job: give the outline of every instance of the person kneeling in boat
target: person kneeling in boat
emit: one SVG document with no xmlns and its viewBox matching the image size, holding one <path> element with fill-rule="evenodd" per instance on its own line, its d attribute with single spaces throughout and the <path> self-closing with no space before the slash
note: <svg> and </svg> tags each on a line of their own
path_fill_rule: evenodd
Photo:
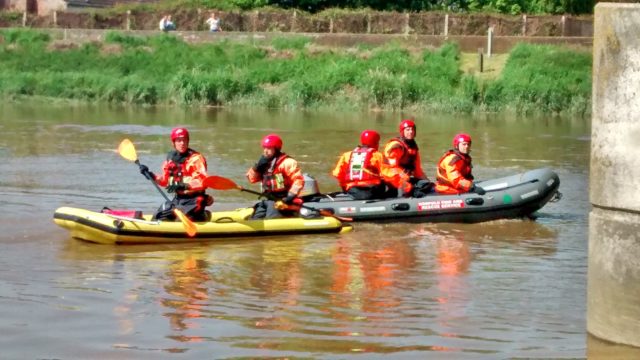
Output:
<svg viewBox="0 0 640 360">
<path fill-rule="evenodd" d="M 419 149 L 415 140 L 416 132 L 416 126 L 414 121 L 408 119 L 401 121 L 399 128 L 400 136 L 392 139 L 387 142 L 383 153 L 385 166 L 382 173 L 384 180 L 395 188 L 388 194 L 391 198 L 395 196 L 402 197 L 414 197 L 418 198 L 423 197 L 432 192 L 433 184 L 424 173 L 421 164 Z"/>
<path fill-rule="evenodd" d="M 338 181 L 343 191 L 347 193 L 357 200 L 381 199 L 385 197 L 386 186 L 381 177 L 381 169 L 383 165 L 383 157 L 382 153 L 378 151 L 380 136 L 378 132 L 371 130 L 366 130 L 361 133 L 360 140 L 360 145 L 351 151 L 343 153 L 335 167 L 332 174 Z"/>
<path fill-rule="evenodd" d="M 471 192 L 481 195 L 485 195 L 485 190 L 473 183 L 474 177 L 472 174 L 472 159 L 470 155 L 472 141 L 470 135 L 463 133 L 458 133 L 453 139 L 453 149 L 448 150 L 442 157 L 437 166 L 437 174 L 436 192 L 443 194 L 457 194 Z"/>
<path fill-rule="evenodd" d="M 140 165 L 140 172 L 149 179 L 166 188 L 169 193 L 175 193 L 175 197 L 169 202 L 165 202 L 154 215 L 154 220 L 176 220 L 173 209 L 177 208 L 194 221 L 205 221 L 207 217 L 205 207 L 213 203 L 213 198 L 205 193 L 204 181 L 207 177 L 207 164 L 204 156 L 189 147 L 189 131 L 185 128 L 174 128 L 170 136 L 174 149 L 170 151 L 162 165 L 162 175 L 155 175 L 144 165 Z"/>
<path fill-rule="evenodd" d="M 262 139 L 261 144 L 263 151 L 262 155 L 256 164 L 248 170 L 246 176 L 251 183 L 261 182 L 263 192 L 267 200 L 262 200 L 255 205 L 252 219 L 264 219 L 296 216 L 298 212 L 295 205 L 301 203 L 298 196 L 304 186 L 304 177 L 297 161 L 281 151 L 283 144 L 282 140 L 277 134 L 269 134 Z"/>
</svg>

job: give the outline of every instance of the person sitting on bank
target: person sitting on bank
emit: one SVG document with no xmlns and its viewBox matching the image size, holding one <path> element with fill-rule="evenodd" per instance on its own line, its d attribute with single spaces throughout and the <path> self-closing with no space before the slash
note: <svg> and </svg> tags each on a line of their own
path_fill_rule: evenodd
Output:
<svg viewBox="0 0 640 360">
<path fill-rule="evenodd" d="M 332 174 L 338 181 L 343 191 L 347 193 L 357 200 L 381 199 L 385 197 L 386 186 L 381 177 L 381 169 L 383 165 L 383 155 L 378 151 L 380 136 L 378 132 L 371 130 L 366 130 L 361 133 L 360 140 L 360 145 L 351 151 L 343 153 L 333 170 Z"/>
<path fill-rule="evenodd" d="M 400 121 L 399 128 L 400 136 L 392 139 L 387 142 L 383 152 L 385 165 L 382 175 L 384 180 L 394 188 L 389 194 L 389 196 L 416 197 L 424 197 L 432 191 L 433 184 L 424 173 L 421 164 L 419 149 L 415 140 L 416 132 L 416 126 L 414 120 L 407 120 Z"/>
<path fill-rule="evenodd" d="M 166 32 L 168 31 L 172 31 L 176 30 L 176 27 L 172 20 L 171 15 L 166 15 L 160 20 L 159 25 L 159 29 Z"/>
<path fill-rule="evenodd" d="M 252 219 L 266 219 L 296 216 L 298 212 L 294 210 L 290 210 L 285 207 L 279 206 L 281 202 L 287 205 L 291 205 L 295 203 L 304 186 L 304 177 L 301 170 L 298 165 L 297 161 L 281 151 L 283 144 L 282 139 L 276 134 L 269 134 L 262 139 L 261 144 L 263 150 L 262 155 L 256 164 L 248 170 L 246 175 L 248 180 L 252 183 L 261 182 L 263 192 L 267 200 L 263 200 L 257 203 L 254 207 L 255 210 Z"/>
<path fill-rule="evenodd" d="M 161 175 L 156 175 L 150 171 L 148 167 L 141 164 L 140 169 L 141 174 L 161 186 L 165 187 L 169 193 L 175 193 L 175 197 L 169 202 L 164 203 L 154 215 L 153 220 L 175 220 L 176 216 L 173 211 L 176 207 L 194 221 L 205 221 L 207 217 L 205 207 L 213 204 L 213 198 L 205 193 L 204 181 L 207 177 L 207 164 L 204 156 L 189 147 L 189 133 L 187 129 L 179 127 L 172 130 L 170 136 L 174 149 L 170 151 L 162 165 Z"/>
<path fill-rule="evenodd" d="M 437 165 L 436 184 L 435 189 L 437 193 L 444 194 L 457 194 L 470 192 L 474 192 L 480 195 L 484 195 L 486 190 L 474 184 L 474 177 L 472 174 L 472 159 L 470 155 L 472 141 L 470 135 L 463 133 L 455 135 L 452 142 L 453 148 L 447 151 L 441 158 Z"/>
<path fill-rule="evenodd" d="M 206 24 L 209 26 L 210 32 L 220 32 L 222 31 L 220 25 L 220 19 L 215 17 L 215 12 L 212 12 L 210 16 L 206 21 Z"/>
</svg>

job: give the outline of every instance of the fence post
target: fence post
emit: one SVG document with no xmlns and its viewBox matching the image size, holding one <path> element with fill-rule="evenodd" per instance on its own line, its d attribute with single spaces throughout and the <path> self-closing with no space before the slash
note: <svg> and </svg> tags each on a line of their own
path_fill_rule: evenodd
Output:
<svg viewBox="0 0 640 360">
<path fill-rule="evenodd" d="M 129 31 L 131 30 L 131 20 L 130 18 L 131 12 L 132 11 L 128 10 L 126 12 L 126 30 Z"/>
<path fill-rule="evenodd" d="M 479 72 L 482 73 L 483 71 L 483 48 L 478 48 L 478 62 Z"/>
<path fill-rule="evenodd" d="M 527 15 L 525 14 L 523 14 L 522 19 L 522 36 L 526 36 L 527 26 Z"/>
<path fill-rule="evenodd" d="M 295 32 L 296 23 L 297 13 L 297 12 L 294 8 L 291 21 L 291 27 L 290 32 Z"/>
<path fill-rule="evenodd" d="M 561 20 L 561 36 L 564 37 L 565 35 L 566 20 L 566 16 L 564 15 L 562 15 Z"/>
<path fill-rule="evenodd" d="M 367 23 L 367 34 L 370 34 L 371 32 L 371 14 L 369 13 L 368 12 L 366 17 Z"/>
<path fill-rule="evenodd" d="M 252 31 L 255 32 L 257 31 L 257 23 L 259 15 L 259 11 L 256 10 L 254 13 L 254 15 L 252 23 Z"/>
<path fill-rule="evenodd" d="M 487 44 L 487 57 L 489 58 L 491 57 L 492 49 L 492 43 L 493 31 L 493 27 L 489 27 L 488 29 Z"/>
<path fill-rule="evenodd" d="M 449 14 L 445 14 L 444 32 L 444 35 L 445 37 L 448 36 L 449 18 Z"/>
<path fill-rule="evenodd" d="M 329 33 L 333 33 L 334 24 L 333 17 L 330 17 L 329 29 Z"/>
<path fill-rule="evenodd" d="M 53 26 L 56 27 L 57 27 L 57 12 L 55 9 L 52 13 L 53 22 Z"/>
<path fill-rule="evenodd" d="M 406 35 L 408 35 L 410 31 L 409 22 L 410 17 L 408 12 L 405 12 L 405 16 L 404 33 Z"/>
<path fill-rule="evenodd" d="M 25 27 L 26 27 L 27 21 L 27 11 L 24 11 L 23 13 L 22 22 L 22 26 Z"/>
</svg>

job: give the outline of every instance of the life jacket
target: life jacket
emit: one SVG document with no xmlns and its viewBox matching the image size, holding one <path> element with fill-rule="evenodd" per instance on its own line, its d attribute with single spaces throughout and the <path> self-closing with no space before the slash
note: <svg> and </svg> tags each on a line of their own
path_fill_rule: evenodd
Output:
<svg viewBox="0 0 640 360">
<path fill-rule="evenodd" d="M 199 154 L 199 153 L 189 147 L 185 153 L 180 153 L 176 150 L 170 151 L 167 156 L 167 167 L 169 175 L 168 180 L 168 185 L 179 183 L 183 183 L 188 184 L 191 180 L 191 174 L 186 174 L 186 165 L 187 161 L 191 156 Z M 205 195 L 205 191 L 188 191 L 180 193 L 184 195 L 188 193 L 191 196 Z"/>
<path fill-rule="evenodd" d="M 346 175 L 347 189 L 355 186 L 360 187 L 368 187 L 377 185 L 381 183 L 379 170 L 372 164 L 371 160 L 376 150 L 372 148 L 361 146 L 357 146 L 351 153 L 348 166 L 349 166 L 349 170 Z"/>
<path fill-rule="evenodd" d="M 401 137 L 396 137 L 395 140 L 402 146 L 404 151 L 402 157 L 398 161 L 398 165 L 404 169 L 409 174 L 415 171 L 416 165 L 416 161 L 419 150 L 417 144 L 413 140 L 409 145 L 406 141 L 408 140 Z"/>
<path fill-rule="evenodd" d="M 289 157 L 289 156 L 281 152 L 280 156 L 275 157 L 268 168 L 262 176 L 262 189 L 264 192 L 275 193 L 286 193 L 292 185 L 290 182 L 289 177 L 284 174 L 280 166 L 285 159 Z"/>
<path fill-rule="evenodd" d="M 437 174 L 437 182 L 441 184 L 446 185 L 450 187 L 455 188 L 455 186 L 450 180 L 447 176 L 447 172 L 444 165 L 444 161 L 448 156 L 453 155 L 449 161 L 448 165 L 451 166 L 461 161 L 462 163 L 456 166 L 461 175 L 466 179 L 472 181 L 474 178 L 472 174 L 472 160 L 471 156 L 461 153 L 457 150 L 451 149 L 446 152 L 441 158 L 438 163 Z"/>
</svg>

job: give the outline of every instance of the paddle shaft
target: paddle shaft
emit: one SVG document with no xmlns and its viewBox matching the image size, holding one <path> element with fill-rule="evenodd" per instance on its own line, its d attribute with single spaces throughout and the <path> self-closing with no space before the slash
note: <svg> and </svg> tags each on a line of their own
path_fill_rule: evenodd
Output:
<svg viewBox="0 0 640 360">
<path fill-rule="evenodd" d="M 165 193 L 159 186 L 154 179 L 149 179 L 155 187 L 161 194 L 165 199 L 167 202 L 171 202 L 171 201 L 167 195 Z M 139 167 L 140 165 L 140 164 L 139 160 L 136 159 L 135 162 Z"/>
<path fill-rule="evenodd" d="M 295 206 L 306 209 L 310 211 L 316 212 L 324 216 L 334 217 L 340 220 L 345 221 L 351 221 L 351 219 L 343 217 L 338 216 L 334 214 L 324 210 L 311 207 L 300 204 L 295 204 Z M 261 196 L 266 196 L 269 200 L 276 201 L 277 199 L 273 196 L 271 194 L 258 192 L 253 190 L 247 189 L 243 187 L 238 185 L 238 189 L 242 191 L 250 193 Z"/>
</svg>

